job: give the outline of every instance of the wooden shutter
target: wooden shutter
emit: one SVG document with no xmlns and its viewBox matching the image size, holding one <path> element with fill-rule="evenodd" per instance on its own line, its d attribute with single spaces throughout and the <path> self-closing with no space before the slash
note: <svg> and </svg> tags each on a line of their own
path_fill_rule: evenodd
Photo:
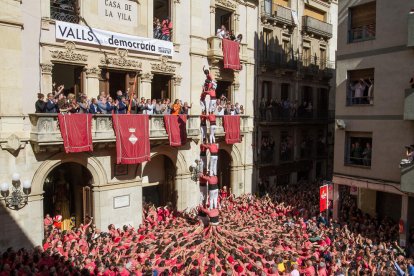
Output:
<svg viewBox="0 0 414 276">
<path fill-rule="evenodd" d="M 274 0 L 273 3 L 281 6 L 288 7 L 289 5 L 289 1 L 287 0 Z"/>
<path fill-rule="evenodd" d="M 365 4 L 351 8 L 351 28 L 356 28 L 370 25 L 375 24 L 376 18 L 376 2 L 371 2 L 366 4 Z"/>
<path fill-rule="evenodd" d="M 316 19 L 321 21 L 325 21 L 325 17 L 326 13 L 323 11 L 315 8 L 309 5 L 307 5 L 305 4 L 304 16 L 308 16 Z"/>
</svg>

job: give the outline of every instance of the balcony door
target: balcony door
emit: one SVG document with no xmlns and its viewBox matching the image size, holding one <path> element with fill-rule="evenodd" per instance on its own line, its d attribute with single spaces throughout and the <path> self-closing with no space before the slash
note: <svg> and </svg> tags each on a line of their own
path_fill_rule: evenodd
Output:
<svg viewBox="0 0 414 276">
<path fill-rule="evenodd" d="M 70 93 L 76 94 L 74 95 L 79 96 L 79 93 L 84 93 L 84 67 L 80 66 L 65 64 L 55 63 L 53 67 L 52 76 L 53 83 L 56 84 L 54 89 L 58 90 L 57 89 L 59 85 L 64 85 L 64 94 L 67 95 Z"/>
</svg>

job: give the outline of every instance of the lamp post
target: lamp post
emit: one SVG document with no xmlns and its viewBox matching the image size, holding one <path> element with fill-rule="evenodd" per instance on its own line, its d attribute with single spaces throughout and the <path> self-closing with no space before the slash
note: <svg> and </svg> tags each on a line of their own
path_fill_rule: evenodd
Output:
<svg viewBox="0 0 414 276">
<path fill-rule="evenodd" d="M 22 208 L 27 205 L 28 201 L 28 197 L 31 192 L 31 183 L 29 180 L 25 180 L 21 183 L 20 176 L 17 172 L 12 175 L 12 186 L 10 192 L 10 183 L 5 182 L 0 185 L 0 192 L 1 196 L 0 199 L 4 200 L 7 207 L 13 210 L 18 210 Z"/>
<path fill-rule="evenodd" d="M 200 163 L 200 160 L 197 159 L 191 164 L 190 169 L 191 175 L 191 179 L 196 182 L 197 182 L 199 175 L 202 171 L 202 167 Z"/>
</svg>

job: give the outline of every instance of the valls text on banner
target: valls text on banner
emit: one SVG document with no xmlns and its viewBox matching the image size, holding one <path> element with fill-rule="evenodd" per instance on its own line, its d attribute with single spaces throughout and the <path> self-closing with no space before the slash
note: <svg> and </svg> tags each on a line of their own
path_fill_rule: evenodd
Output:
<svg viewBox="0 0 414 276">
<path fill-rule="evenodd" d="M 55 34 L 57 39 L 73 41 L 81 43 L 99 45 L 116 48 L 120 48 L 160 55 L 173 56 L 173 43 L 168 41 L 161 40 L 150 38 L 146 38 L 134 36 L 118 33 L 92 28 L 85 26 L 66 22 L 56 21 L 56 29 Z"/>
</svg>

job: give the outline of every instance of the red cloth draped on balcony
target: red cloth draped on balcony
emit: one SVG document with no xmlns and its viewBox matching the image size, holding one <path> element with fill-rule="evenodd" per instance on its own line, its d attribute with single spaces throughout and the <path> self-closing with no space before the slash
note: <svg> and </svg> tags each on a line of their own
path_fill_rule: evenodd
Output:
<svg viewBox="0 0 414 276">
<path fill-rule="evenodd" d="M 93 151 L 92 137 L 92 133 L 91 129 L 92 125 L 92 114 L 72 114 L 58 114 L 58 118 L 60 130 L 64 145 L 65 151 L 67 153 L 71 153 Z"/>
<path fill-rule="evenodd" d="M 241 70 L 239 53 L 240 46 L 238 42 L 233 41 L 226 39 L 222 39 L 223 60 L 224 64 L 224 68 L 226 69 Z"/>
<path fill-rule="evenodd" d="M 232 144 L 239 143 L 241 142 L 240 133 L 240 116 L 230 115 L 227 115 L 223 116 L 223 124 L 225 132 L 225 140 L 227 144 Z"/>
<path fill-rule="evenodd" d="M 116 136 L 117 164 L 135 164 L 150 161 L 150 151 L 149 128 L 149 115 L 113 114 L 112 117 L 114 130 Z"/>
<path fill-rule="evenodd" d="M 187 120 L 187 115 L 183 114 L 181 115 L 164 115 L 164 120 L 166 131 L 168 135 L 171 147 L 172 146 L 181 146 L 185 145 L 187 138 L 186 124 Z"/>
</svg>

